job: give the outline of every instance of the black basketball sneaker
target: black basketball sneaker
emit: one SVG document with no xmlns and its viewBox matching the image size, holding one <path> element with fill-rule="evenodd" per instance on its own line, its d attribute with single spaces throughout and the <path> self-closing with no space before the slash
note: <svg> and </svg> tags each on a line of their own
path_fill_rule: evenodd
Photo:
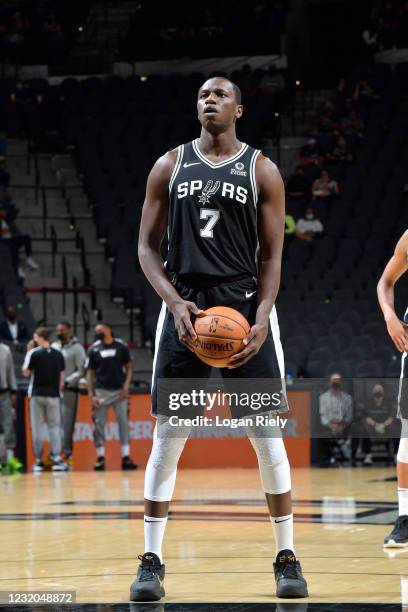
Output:
<svg viewBox="0 0 408 612">
<path fill-rule="evenodd" d="M 160 563 L 159 557 L 153 553 L 148 552 L 138 556 L 141 563 L 138 569 L 136 578 L 130 588 L 130 601 L 156 601 L 161 599 L 165 594 L 163 584 L 165 573 L 165 565 Z"/>
<path fill-rule="evenodd" d="M 302 598 L 308 596 L 307 584 L 305 578 L 303 577 L 300 563 L 296 558 L 293 551 L 289 550 L 283 550 L 278 553 L 274 565 L 274 569 L 276 584 L 276 591 L 277 597 L 286 598 Z"/>
<path fill-rule="evenodd" d="M 394 527 L 390 534 L 385 538 L 384 543 L 384 548 L 407 547 L 408 545 L 408 515 L 398 516 Z"/>
</svg>

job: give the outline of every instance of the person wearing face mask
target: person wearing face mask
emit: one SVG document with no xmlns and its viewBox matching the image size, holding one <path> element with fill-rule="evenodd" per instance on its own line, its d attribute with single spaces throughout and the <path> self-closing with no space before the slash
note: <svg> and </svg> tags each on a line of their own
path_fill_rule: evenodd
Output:
<svg viewBox="0 0 408 612">
<path fill-rule="evenodd" d="M 396 415 L 397 411 L 395 406 L 385 398 L 384 387 L 380 384 L 375 384 L 372 390 L 372 395 L 363 406 L 362 413 L 362 418 L 364 430 L 367 437 L 362 439 L 362 450 L 365 456 L 363 461 L 364 465 L 370 465 L 373 463 L 371 450 L 372 450 L 372 438 L 388 439 L 392 442 L 395 456 L 398 450 L 399 439 L 396 427 Z"/>
<path fill-rule="evenodd" d="M 129 455 L 130 450 L 129 441 L 128 406 L 129 388 L 132 376 L 132 366 L 130 353 L 128 347 L 122 340 L 114 338 L 111 326 L 107 323 L 100 323 L 95 328 L 95 341 L 89 349 L 85 366 L 87 374 L 88 393 L 91 403 L 94 425 L 94 438 L 97 455 L 97 461 L 94 467 L 95 471 L 103 471 L 105 467 L 105 428 L 107 413 L 110 406 L 114 408 L 119 427 L 119 433 L 122 456 L 122 470 L 129 470 L 137 469 Z"/>
<path fill-rule="evenodd" d="M 330 386 L 329 390 L 319 396 L 319 411 L 321 430 L 321 446 L 324 457 L 324 464 L 335 465 L 336 461 L 333 455 L 333 446 L 339 447 L 339 439 L 344 439 L 348 437 L 348 433 L 353 417 L 353 401 L 352 397 L 341 389 L 342 381 L 341 373 L 332 373 L 329 380 Z"/>
<path fill-rule="evenodd" d="M 6 319 L 0 323 L 0 338 L 6 341 L 15 343 L 26 342 L 29 340 L 29 334 L 26 326 L 24 322 L 18 321 L 15 308 L 11 306 L 8 306 L 5 312 Z"/>
<path fill-rule="evenodd" d="M 310 242 L 314 240 L 318 237 L 323 233 L 323 225 L 320 220 L 316 218 L 313 208 L 309 207 L 305 209 L 304 216 L 297 221 L 296 228 L 296 236 L 302 240 L 308 241 Z"/>
<path fill-rule="evenodd" d="M 60 351 L 65 359 L 64 384 L 64 388 L 62 392 L 62 418 L 63 438 L 62 449 L 66 463 L 70 466 L 72 465 L 73 436 L 77 410 L 78 398 L 78 387 L 79 381 L 83 373 L 86 356 L 85 350 L 79 341 L 72 333 L 72 328 L 70 323 L 66 321 L 62 321 L 56 325 L 57 340 L 52 343 L 52 347 Z"/>
</svg>

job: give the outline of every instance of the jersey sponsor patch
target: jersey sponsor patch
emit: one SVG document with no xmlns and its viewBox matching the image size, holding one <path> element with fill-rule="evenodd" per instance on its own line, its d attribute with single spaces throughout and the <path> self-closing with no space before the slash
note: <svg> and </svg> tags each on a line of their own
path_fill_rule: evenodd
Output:
<svg viewBox="0 0 408 612">
<path fill-rule="evenodd" d="M 237 162 L 236 164 L 235 162 L 235 167 L 231 168 L 230 173 L 231 174 L 245 177 L 247 176 L 247 172 L 248 171 L 244 170 L 245 166 L 242 162 Z"/>
</svg>

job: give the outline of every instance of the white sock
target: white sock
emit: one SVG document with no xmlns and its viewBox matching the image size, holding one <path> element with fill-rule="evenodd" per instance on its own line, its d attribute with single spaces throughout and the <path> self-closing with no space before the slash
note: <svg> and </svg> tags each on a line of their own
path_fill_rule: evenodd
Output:
<svg viewBox="0 0 408 612">
<path fill-rule="evenodd" d="M 98 459 L 100 457 L 105 457 L 105 448 L 103 447 L 97 447 L 96 450 Z"/>
<path fill-rule="evenodd" d="M 399 486 L 398 491 L 399 513 L 398 511 L 399 516 L 408 515 L 408 488 L 400 488 Z"/>
<path fill-rule="evenodd" d="M 162 544 L 168 517 L 150 517 L 145 515 L 144 520 L 145 553 L 150 552 L 155 553 L 159 558 L 161 563 L 163 563 L 162 552 Z"/>
<path fill-rule="evenodd" d="M 274 531 L 276 550 L 276 554 L 283 550 L 288 549 L 294 552 L 293 535 L 293 513 L 285 516 L 275 517 L 270 516 L 270 518 Z"/>
<path fill-rule="evenodd" d="M 7 461 L 8 461 L 14 458 L 14 450 L 12 449 L 7 449 L 6 453 L 6 457 Z"/>
<path fill-rule="evenodd" d="M 404 609 L 408 608 L 408 576 L 402 576 L 400 577 L 401 585 L 401 603 Z"/>
<path fill-rule="evenodd" d="M 129 449 L 129 444 L 125 444 L 127 445 L 121 445 L 121 448 L 122 458 L 126 456 L 129 456 L 130 448 Z"/>
</svg>

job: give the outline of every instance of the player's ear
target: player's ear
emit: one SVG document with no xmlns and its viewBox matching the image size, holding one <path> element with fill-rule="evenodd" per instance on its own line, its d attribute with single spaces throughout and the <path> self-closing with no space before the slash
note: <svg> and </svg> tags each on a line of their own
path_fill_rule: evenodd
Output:
<svg viewBox="0 0 408 612">
<path fill-rule="evenodd" d="M 238 119 L 242 116 L 243 112 L 243 106 L 239 104 L 238 106 L 237 104 L 236 114 L 235 116 L 237 120 Z"/>
</svg>

